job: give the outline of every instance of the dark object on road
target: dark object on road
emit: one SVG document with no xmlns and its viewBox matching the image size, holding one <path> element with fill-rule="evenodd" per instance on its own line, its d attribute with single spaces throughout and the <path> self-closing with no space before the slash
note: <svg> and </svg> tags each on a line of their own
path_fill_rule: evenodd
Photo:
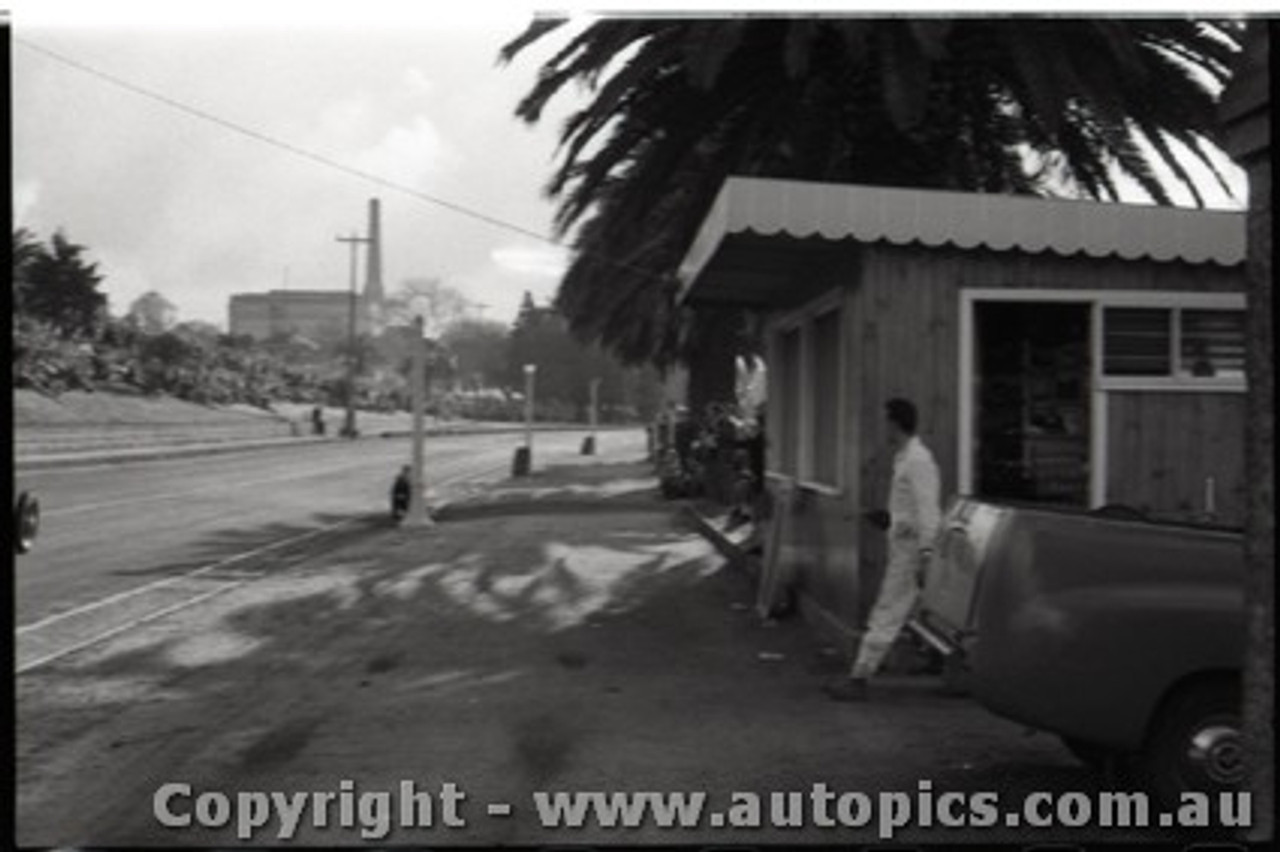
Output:
<svg viewBox="0 0 1280 852">
<path fill-rule="evenodd" d="M 863 518 L 876 529 L 882 531 L 887 531 L 891 524 L 891 519 L 889 513 L 884 510 L 871 510 L 863 513 Z"/>
<path fill-rule="evenodd" d="M 531 472 L 531 456 L 530 449 L 526 446 L 521 446 L 516 449 L 513 460 L 512 471 L 512 477 L 518 477 L 528 476 Z"/>
<path fill-rule="evenodd" d="M 596 451 L 596 441 L 594 436 L 588 436 L 583 439 L 580 454 L 587 456 L 595 455 Z"/>
<path fill-rule="evenodd" d="M 1184 791 L 1218 792 L 1238 788 L 1244 777 L 1240 685 L 1245 649 L 1244 570 L 1240 532 L 1223 528 L 1135 520 L 1132 511 L 1099 513 L 1021 504 L 996 504 L 965 498 L 954 502 L 944 523 L 936 562 L 928 573 L 918 621 L 935 643 L 963 661 L 971 694 L 993 713 L 1059 735 L 1074 753 L 1094 764 L 1118 765 L 1173 808 Z"/>
<path fill-rule="evenodd" d="M 407 514 L 411 498 L 412 482 L 411 468 L 405 465 L 396 478 L 391 489 L 391 509 L 393 519 L 399 521 Z"/>
<path fill-rule="evenodd" d="M 312 430 L 314 435 L 323 436 L 326 430 L 326 425 L 324 419 L 323 410 L 319 405 L 313 408 L 311 417 L 312 423 Z"/>
<path fill-rule="evenodd" d="M 19 554 L 27 553 L 34 545 L 39 530 L 40 520 L 40 508 L 38 499 L 32 494 L 24 491 L 20 493 L 15 505 L 14 516 L 14 551 Z"/>
</svg>

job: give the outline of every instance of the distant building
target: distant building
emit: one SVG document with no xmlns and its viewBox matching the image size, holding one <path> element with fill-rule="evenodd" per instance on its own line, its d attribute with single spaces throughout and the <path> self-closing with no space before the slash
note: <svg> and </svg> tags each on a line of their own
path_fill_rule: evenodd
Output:
<svg viewBox="0 0 1280 852">
<path fill-rule="evenodd" d="M 351 293 L 339 290 L 275 290 L 265 293 L 236 294 L 231 297 L 229 307 L 229 328 L 232 335 L 246 335 L 258 340 L 284 335 L 297 335 L 316 341 L 340 339 L 347 336 L 351 309 Z M 356 300 L 357 331 L 362 334 L 369 330 L 370 324 L 364 296 L 358 296 Z"/>
<path fill-rule="evenodd" d="M 281 335 L 297 335 L 316 341 L 343 339 L 348 334 L 352 308 L 352 296 L 348 290 L 274 290 L 264 293 L 245 293 L 233 295 L 229 303 L 229 330 L 232 335 L 243 335 L 262 340 Z M 355 298 L 357 334 L 378 333 L 382 330 L 385 297 L 381 277 L 381 256 L 382 250 L 379 201 L 371 198 L 369 205 L 368 244 L 366 251 L 366 271 L 364 291 Z"/>
</svg>

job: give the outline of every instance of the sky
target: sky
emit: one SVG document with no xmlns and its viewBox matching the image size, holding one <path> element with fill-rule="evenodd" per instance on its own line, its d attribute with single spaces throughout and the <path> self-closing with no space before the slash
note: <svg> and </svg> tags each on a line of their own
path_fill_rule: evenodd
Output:
<svg viewBox="0 0 1280 852">
<path fill-rule="evenodd" d="M 565 37 L 557 32 L 504 66 L 497 64 L 498 48 L 525 29 L 535 9 L 515 3 L 395 4 L 372 0 L 353 6 L 327 3 L 112 4 L 45 1 L 12 4 L 13 213 L 15 226 L 27 227 L 43 240 L 60 228 L 98 263 L 113 314 L 122 314 L 143 292 L 157 290 L 178 307 L 178 319 L 226 324 L 230 295 L 279 289 L 347 289 L 350 250 L 335 237 L 365 231 L 369 198 L 382 201 L 383 285 L 392 292 L 406 279 L 437 278 L 463 292 L 486 318 L 511 321 L 526 290 L 541 302 L 552 298 L 569 255 L 550 240 L 554 203 L 541 192 L 553 170 L 558 128 L 582 94 L 559 98 L 533 128 L 513 117 L 517 102 L 535 81 L 539 65 Z M 43 49 L 215 118 L 208 121 L 60 62 L 34 48 Z M 508 230 L 429 202 L 422 193 L 514 226 Z M 290 151 L 229 128 L 222 121 L 286 144 Z M 1241 205 L 1211 191 L 1213 206 Z"/>
<path fill-rule="evenodd" d="M 172 108 L 66 65 L 27 47 L 20 39 L 181 103 L 413 192 L 429 194 L 531 232 L 550 236 L 554 206 L 541 191 L 551 173 L 557 128 L 569 109 L 552 110 L 538 127 L 529 128 L 512 115 L 519 99 L 535 79 L 541 53 L 532 51 L 505 68 L 496 64 L 498 49 L 527 26 L 528 13 L 502 19 L 441 21 L 404 27 L 365 26 L 344 30 L 253 23 L 236 27 L 91 25 L 27 27 L 16 14 L 12 49 L 14 221 L 44 239 L 60 228 L 99 264 L 112 313 L 123 313 L 137 296 L 156 289 L 177 306 L 179 320 L 203 320 L 225 326 L 230 294 L 278 289 L 347 289 L 350 250 L 335 237 L 366 230 L 368 199 L 378 197 L 382 207 L 384 287 L 391 292 L 406 278 L 439 278 L 482 306 L 485 317 L 509 321 L 527 289 L 541 302 L 552 297 L 567 255 L 550 242 L 482 222 Z"/>
</svg>

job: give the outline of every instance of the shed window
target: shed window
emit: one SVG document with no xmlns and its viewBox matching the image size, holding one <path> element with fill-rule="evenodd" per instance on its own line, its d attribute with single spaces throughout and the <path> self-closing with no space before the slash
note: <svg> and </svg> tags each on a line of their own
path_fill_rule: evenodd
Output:
<svg viewBox="0 0 1280 852">
<path fill-rule="evenodd" d="M 1202 378 L 1221 376 L 1240 377 L 1244 372 L 1244 315 L 1242 311 L 1193 309 L 1186 309 L 1181 312 L 1181 354 L 1179 369 L 1181 375 Z"/>
<path fill-rule="evenodd" d="M 836 309 L 820 315 L 814 322 L 811 339 L 813 347 L 813 415 L 811 423 L 813 450 L 811 478 L 813 482 L 837 487 L 839 480 L 838 465 L 840 345 L 840 313 Z"/>
<path fill-rule="evenodd" d="M 1172 341 L 1169 309 L 1127 308 L 1107 308 L 1105 312 L 1104 351 L 1104 373 L 1113 376 L 1169 376 L 1171 369 Z"/>
<path fill-rule="evenodd" d="M 1104 312 L 1103 347 L 1103 375 L 1111 377 L 1139 377 L 1204 380 L 1213 379 L 1240 380 L 1244 374 L 1244 311 L 1233 309 L 1107 307 Z"/>
</svg>

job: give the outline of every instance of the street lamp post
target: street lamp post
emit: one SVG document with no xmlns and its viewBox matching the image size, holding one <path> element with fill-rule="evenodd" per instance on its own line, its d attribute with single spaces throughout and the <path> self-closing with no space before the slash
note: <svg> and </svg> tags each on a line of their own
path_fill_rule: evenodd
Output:
<svg viewBox="0 0 1280 852">
<path fill-rule="evenodd" d="M 523 369 L 525 380 L 525 439 L 524 446 L 517 448 L 513 462 L 513 475 L 518 477 L 528 475 L 532 472 L 533 434 L 534 401 L 536 364 L 524 364 Z"/>
<path fill-rule="evenodd" d="M 534 401 L 536 372 L 537 368 L 535 364 L 524 364 L 526 407 L 526 438 L 525 443 L 530 459 L 530 464 L 532 467 L 533 439 Z"/>
<path fill-rule="evenodd" d="M 343 437 L 356 438 L 355 388 L 357 357 L 356 345 L 357 335 L 357 269 L 359 244 L 374 242 L 371 238 L 360 237 L 354 233 L 348 237 L 336 237 L 337 242 L 346 243 L 350 246 L 350 280 L 348 369 L 346 388 L 346 418 L 342 431 Z"/>
</svg>

